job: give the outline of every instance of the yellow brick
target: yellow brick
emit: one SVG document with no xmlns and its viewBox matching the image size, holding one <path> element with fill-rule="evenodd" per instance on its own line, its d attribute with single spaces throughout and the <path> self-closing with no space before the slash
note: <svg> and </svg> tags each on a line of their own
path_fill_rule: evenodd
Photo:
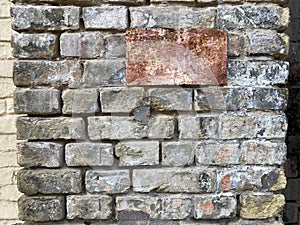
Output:
<svg viewBox="0 0 300 225">
<path fill-rule="evenodd" d="M 0 42 L 0 59 L 13 59 L 12 52 L 12 50 L 10 42 Z"/>
<path fill-rule="evenodd" d="M 0 186 L 0 202 L 1 200 L 12 201 L 17 201 L 18 199 L 18 198 L 23 194 L 18 191 L 17 185 L 3 185 L 5 186 Z"/>
<path fill-rule="evenodd" d="M 1 26 L 0 33 L 0 41 L 9 41 L 11 40 L 11 36 L 13 33 L 13 31 L 11 27 L 11 19 L 7 18 L 8 19 L 0 19 L 0 28 Z"/>
<path fill-rule="evenodd" d="M 18 116 L 19 115 L 3 115 L 5 116 L 0 116 L 0 134 L 15 134 L 16 132 L 16 120 Z"/>
<path fill-rule="evenodd" d="M 7 219 L 14 220 L 18 218 L 18 211 L 17 202 L 5 201 L 0 201 L 0 211 L 1 211 L 0 215 L 0 219 Z"/>
<path fill-rule="evenodd" d="M 1 156 L 0 161 L 0 168 L 7 167 L 18 167 L 17 158 L 17 151 L 0 151 Z"/>
<path fill-rule="evenodd" d="M 15 89 L 15 87 L 12 81 L 12 79 L 8 78 L 0 78 L 0 98 L 4 98 L 13 97 L 13 93 Z"/>
<path fill-rule="evenodd" d="M 10 7 L 14 5 L 8 0 L 0 0 L 0 18 L 10 18 Z"/>
<path fill-rule="evenodd" d="M 0 77 L 7 77 L 12 78 L 13 76 L 13 68 L 14 60 L 0 60 L 0 69 L 1 67 L 0 73 Z"/>
<path fill-rule="evenodd" d="M 16 150 L 16 142 L 17 144 L 16 136 L 15 134 L 9 135 L 2 134 L 2 136 L 0 133 L 0 150 Z"/>
<path fill-rule="evenodd" d="M 16 184 L 16 177 L 17 171 L 21 168 L 16 168 L 10 167 L 12 168 L 0 168 L 0 177 L 1 177 L 0 181 L 0 185 L 9 185 Z"/>
<path fill-rule="evenodd" d="M 4 99 L 6 100 L 6 113 L 9 114 L 14 114 L 14 103 L 13 98 Z"/>
</svg>

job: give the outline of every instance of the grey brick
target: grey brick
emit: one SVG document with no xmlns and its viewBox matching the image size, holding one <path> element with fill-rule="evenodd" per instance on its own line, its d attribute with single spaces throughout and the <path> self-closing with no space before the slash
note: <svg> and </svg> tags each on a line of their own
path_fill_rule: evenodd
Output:
<svg viewBox="0 0 300 225">
<path fill-rule="evenodd" d="M 93 29 L 116 29 L 123 30 L 127 28 L 128 27 L 127 10 L 125 6 L 104 6 L 100 7 L 89 7 L 83 8 L 83 17 L 85 28 L 88 29 L 92 28 Z"/>
<path fill-rule="evenodd" d="M 113 152 L 113 148 L 112 144 L 106 143 L 68 143 L 65 148 L 65 156 L 66 164 L 69 166 L 112 166 L 113 164 L 114 159 Z"/>
<path fill-rule="evenodd" d="M 102 60 L 86 61 L 84 64 L 84 70 L 83 77 L 84 85 L 88 87 L 103 86 L 124 86 L 125 78 L 125 60 L 123 59 L 116 59 L 114 60 Z"/>
<path fill-rule="evenodd" d="M 13 29 L 18 30 L 75 30 L 79 29 L 80 8 L 72 6 L 58 6 L 60 7 L 52 6 L 32 6 L 18 5 L 11 8 L 11 14 L 13 18 L 12 25 Z"/>
<path fill-rule="evenodd" d="M 61 167 L 63 164 L 63 145 L 58 143 L 52 142 L 22 142 L 24 143 L 19 143 L 17 144 L 18 154 L 18 164 L 23 167 Z"/>
<path fill-rule="evenodd" d="M 268 110 L 285 110 L 287 106 L 288 96 L 288 89 L 284 88 L 253 88 L 253 108 L 255 109 Z"/>
<path fill-rule="evenodd" d="M 123 193 L 127 192 L 130 187 L 131 184 L 129 170 L 112 170 L 108 171 L 100 170 L 102 171 L 92 170 L 88 170 L 86 173 L 86 178 L 85 180 L 87 192 L 92 193 L 103 193 L 110 194 Z"/>
<path fill-rule="evenodd" d="M 235 196 L 231 194 L 225 195 L 227 194 L 224 194 L 220 195 L 207 195 L 199 196 L 195 197 L 194 216 L 197 219 L 216 219 L 229 218 L 233 218 L 236 216 L 237 210 L 237 201 Z"/>
<path fill-rule="evenodd" d="M 28 195 L 41 194 L 60 194 L 64 193 L 65 194 L 80 193 L 82 189 L 81 182 L 82 184 L 81 177 L 81 170 L 70 169 L 54 170 L 47 169 L 31 170 L 24 169 L 18 172 L 18 185 L 19 191 Z"/>
<path fill-rule="evenodd" d="M 59 86 L 65 85 L 69 87 L 77 87 L 80 83 L 82 75 L 81 74 L 81 70 L 79 62 L 71 60 L 63 61 L 27 61 L 21 60 L 14 62 L 14 72 L 13 70 L 14 78 L 14 82 L 16 86 L 27 86 L 44 85 L 48 85 L 56 87 L 61 87 Z"/>
<path fill-rule="evenodd" d="M 192 90 L 185 89 L 181 88 L 153 88 L 148 90 L 148 97 L 150 100 L 150 105 L 152 110 L 163 111 L 191 111 L 192 109 Z"/>
<path fill-rule="evenodd" d="M 159 212 L 161 205 L 158 197 L 154 197 L 142 195 L 131 195 L 129 196 L 117 196 L 116 199 L 116 206 L 117 218 L 119 218 L 123 211 L 124 212 L 142 212 L 146 214 L 151 218 L 156 219 L 154 218 L 158 218 Z"/>
<path fill-rule="evenodd" d="M 57 44 L 58 40 L 56 35 L 48 33 L 45 33 L 41 34 L 16 34 L 12 35 L 13 56 L 17 58 L 25 58 L 32 59 L 37 58 L 46 59 L 53 58 L 57 56 L 58 46 Z"/>
<path fill-rule="evenodd" d="M 52 139 L 83 139 L 85 135 L 84 122 L 82 118 L 75 118 L 61 117 L 51 118 L 29 117 L 19 117 L 16 122 L 17 130 L 17 138 L 20 140 L 28 139 L 29 140 L 34 140 L 43 139 L 47 140 Z"/>
<path fill-rule="evenodd" d="M 182 220 L 190 217 L 192 210 L 193 205 L 192 196 L 174 195 L 170 195 L 172 196 L 161 197 L 161 202 L 162 200 L 161 207 L 162 207 L 161 214 L 161 218 L 164 220 Z"/>
<path fill-rule="evenodd" d="M 101 57 L 103 56 L 105 51 L 104 38 L 103 34 L 99 32 L 82 32 L 80 33 L 63 33 L 60 38 L 60 47 L 61 55 L 64 56 L 69 57 L 92 58 L 96 58 Z"/>
<path fill-rule="evenodd" d="M 206 142 L 201 142 L 197 143 L 196 156 L 196 164 L 199 165 L 232 165 L 239 164 L 241 155 L 240 143 L 235 141 L 222 142 L 210 141 L 204 141 Z"/>
<path fill-rule="evenodd" d="M 71 195 L 67 196 L 67 219 L 83 219 L 90 220 L 94 219 L 94 220 L 98 219 L 99 220 L 108 219 L 111 217 L 112 213 L 112 198 L 108 196 L 102 195 L 94 195 L 90 196 L 86 195 Z"/>
<path fill-rule="evenodd" d="M 221 5 L 219 6 L 218 7 L 217 26 L 217 27 L 221 29 L 231 30 L 238 29 L 244 29 L 246 26 L 246 19 L 245 14 L 243 8 L 239 6 Z"/>
<path fill-rule="evenodd" d="M 214 24 L 216 11 L 215 8 L 210 7 L 208 8 L 194 8 L 183 6 L 149 6 L 145 7 L 138 7 L 130 8 L 131 28 L 148 28 L 152 27 L 169 28 L 214 28 Z"/>
<path fill-rule="evenodd" d="M 243 34 L 241 34 L 237 32 L 229 32 L 228 35 L 228 55 L 231 56 L 236 57 L 242 55 L 244 51 L 244 38 Z"/>
<path fill-rule="evenodd" d="M 163 169 L 147 169 L 133 170 L 132 178 L 133 186 L 133 190 L 136 192 L 148 192 L 152 191 L 168 193 L 176 193 L 180 192 L 185 193 L 207 193 L 216 191 L 216 171 L 212 169 L 190 168 L 186 169 L 182 168 L 167 168 Z"/>
<path fill-rule="evenodd" d="M 135 122 L 134 117 L 112 117 L 108 116 L 98 117 L 88 117 L 88 129 L 89 137 L 93 140 L 98 140 L 107 139 L 111 140 L 134 139 L 141 139 L 146 137 L 163 139 L 164 138 L 169 139 L 173 137 L 174 133 L 174 118 L 171 116 L 163 116 L 152 117 L 147 125 L 136 121 Z"/>
<path fill-rule="evenodd" d="M 100 108 L 98 102 L 98 97 L 99 95 L 97 89 L 68 89 L 63 91 L 62 95 L 63 105 L 62 112 L 65 114 L 71 114 L 90 113 L 95 113 L 100 111 Z"/>
<path fill-rule="evenodd" d="M 163 142 L 162 145 L 162 165 L 167 166 L 186 166 L 191 165 L 194 163 L 195 153 L 195 147 L 194 143 L 190 142 L 181 141 L 179 142 Z"/>
<path fill-rule="evenodd" d="M 129 113 L 133 111 L 133 110 L 143 104 L 144 93 L 144 89 L 143 88 L 135 87 L 132 87 L 128 88 L 104 88 L 100 89 L 100 99 L 102 112 L 110 112 L 115 113 L 120 112 Z"/>
<path fill-rule="evenodd" d="M 21 196 L 18 201 L 19 215 L 19 219 L 21 220 L 33 222 L 41 222 L 58 221 L 63 219 L 65 215 L 65 208 L 64 203 L 65 205 L 64 197 L 60 196 L 49 196 L 35 197 Z"/>
<path fill-rule="evenodd" d="M 35 115 L 52 115 L 61 113 L 60 91 L 55 89 L 21 89 L 19 88 L 15 90 L 14 95 L 14 109 L 16 113 L 19 113 Z"/>
<path fill-rule="evenodd" d="M 118 158 L 119 156 L 119 166 L 131 166 L 152 165 L 158 165 L 159 163 L 159 142 L 157 141 L 128 141 L 124 142 L 121 142 L 116 145 L 115 149 L 115 153 Z"/>
<path fill-rule="evenodd" d="M 125 34 L 110 34 L 105 36 L 106 48 L 105 52 L 106 56 L 106 58 L 124 58 L 126 55 L 126 43 Z"/>
</svg>

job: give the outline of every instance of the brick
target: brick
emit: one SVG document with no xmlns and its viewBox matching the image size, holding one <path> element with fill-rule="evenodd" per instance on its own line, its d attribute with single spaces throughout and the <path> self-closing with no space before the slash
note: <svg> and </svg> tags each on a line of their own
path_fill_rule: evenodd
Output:
<svg viewBox="0 0 300 225">
<path fill-rule="evenodd" d="M 87 192 L 92 193 L 103 193 L 110 194 L 123 193 L 127 192 L 130 187 L 131 184 L 129 170 L 114 170 L 106 171 L 88 170 L 86 173 L 86 180 L 85 178 L 86 188 Z"/>
<path fill-rule="evenodd" d="M 6 168 L 0 168 L 0 174 L 2 178 L 0 181 L 0 185 L 16 185 L 17 181 L 16 177 L 19 169 L 18 167 L 8 167 Z"/>
<path fill-rule="evenodd" d="M 107 139 L 111 140 L 136 139 L 141 139 L 145 137 L 154 138 L 164 139 L 169 139 L 173 137 L 174 133 L 174 118 L 171 116 L 163 116 L 152 117 L 147 125 L 140 122 L 135 121 L 133 117 L 112 117 L 108 116 L 96 117 L 88 117 L 88 133 L 91 140 L 98 140 Z"/>
<path fill-rule="evenodd" d="M 100 89 L 100 93 L 101 111 L 105 113 L 111 112 L 114 113 L 120 112 L 129 113 L 131 112 L 138 107 L 143 104 L 144 93 L 144 89 L 142 88 L 136 87 L 132 87 L 130 88 L 102 88 Z"/>
<path fill-rule="evenodd" d="M 11 8 L 11 14 L 13 19 L 12 24 L 13 29 L 18 30 L 39 30 L 37 31 L 44 30 L 79 30 L 80 9 L 79 7 L 69 6 L 71 7 L 65 6 L 44 6 L 38 5 L 40 6 L 33 6 L 17 5 Z"/>
<path fill-rule="evenodd" d="M 0 102 L 0 115 L 2 115 L 6 113 L 6 100 L 5 99 L 1 99 Z"/>
<path fill-rule="evenodd" d="M 268 110 L 285 110 L 287 106 L 288 89 L 284 88 L 253 88 L 253 108 L 255 109 Z"/>
<path fill-rule="evenodd" d="M 0 73 L 0 77 L 8 78 L 12 78 L 13 74 L 12 71 L 13 71 L 13 67 L 14 61 L 12 60 L 0 60 L 0 68 L 2 68 Z"/>
<path fill-rule="evenodd" d="M 161 205 L 158 197 L 154 197 L 142 195 L 131 195 L 129 196 L 117 196 L 116 199 L 116 208 L 117 218 L 120 218 L 122 212 L 142 212 L 146 214 L 151 218 L 155 219 L 158 218 L 159 212 Z"/>
<path fill-rule="evenodd" d="M 84 85 L 87 87 L 100 86 L 124 86 L 125 80 L 125 60 L 123 59 L 115 59 L 113 60 L 104 60 L 86 61 L 84 64 L 84 71 L 83 75 Z M 98 75 L 101 74 L 101 76 Z"/>
<path fill-rule="evenodd" d="M 79 62 L 71 60 L 55 61 L 36 61 L 34 60 L 30 61 L 20 60 L 15 62 L 13 71 L 14 77 L 14 82 L 16 86 L 27 86 L 44 85 L 48 85 L 56 87 L 65 86 L 72 88 L 77 87 L 80 83 L 82 77 L 81 74 L 81 70 Z"/>
<path fill-rule="evenodd" d="M 18 120 L 18 116 L 16 115 L 5 115 L 0 117 L 1 119 L 0 133 L 3 135 L 4 134 L 15 134 L 17 132 L 16 127 L 16 120 Z"/>
<path fill-rule="evenodd" d="M 167 166 L 186 166 L 191 165 L 194 163 L 195 153 L 195 147 L 194 143 L 182 141 L 178 141 L 180 142 L 163 142 L 162 145 L 162 154 L 161 152 L 162 158 L 162 165 Z"/>
<path fill-rule="evenodd" d="M 86 195 L 71 195 L 67 196 L 67 219 L 88 219 L 86 220 L 93 219 L 107 219 L 111 217 L 112 213 L 112 198 L 108 196 L 102 195 L 84 196 Z"/>
<path fill-rule="evenodd" d="M 64 206 L 65 202 L 63 197 L 61 196 L 53 196 L 31 197 L 23 196 L 19 199 L 18 203 L 19 209 L 19 218 L 22 220 L 33 222 L 43 222 L 58 221 L 64 218 L 65 214 L 65 210 Z"/>
<path fill-rule="evenodd" d="M 193 203 L 192 198 L 191 196 L 173 195 L 170 196 L 162 197 L 161 200 L 161 206 L 162 210 L 161 211 L 161 218 L 164 220 L 172 220 L 185 219 L 191 216 Z"/>
<path fill-rule="evenodd" d="M 168 193 L 176 193 L 180 192 L 185 193 L 207 193 L 216 191 L 216 171 L 211 169 L 191 168 L 186 169 L 180 168 L 167 168 L 163 169 L 147 169 L 133 170 L 132 178 L 133 186 L 133 190 L 136 192 L 148 192 L 152 191 Z"/>
<path fill-rule="evenodd" d="M 9 42 L 0 42 L 0 59 L 4 59 L 5 60 L 9 59 L 13 59 L 14 56 L 12 54 L 12 50 L 11 43 Z"/>
<path fill-rule="evenodd" d="M 217 138 L 218 136 L 218 116 L 216 115 L 200 115 L 196 116 L 190 115 L 180 115 L 178 119 L 179 133 L 179 138 L 182 139 L 200 139 Z"/>
<path fill-rule="evenodd" d="M 113 164 L 114 159 L 113 152 L 113 148 L 111 144 L 107 143 L 68 143 L 65 147 L 65 156 L 66 164 L 69 166 L 112 166 Z"/>
<path fill-rule="evenodd" d="M 287 3 L 289 1 L 287 0 L 246 0 L 249 2 L 272 2 L 280 4 L 284 4 L 283 5 Z"/>
<path fill-rule="evenodd" d="M 233 32 L 229 32 L 228 35 L 228 55 L 231 56 L 236 57 L 242 55 L 244 51 L 244 36 L 242 34 Z"/>
<path fill-rule="evenodd" d="M 153 88 L 148 90 L 148 97 L 150 100 L 150 106 L 152 110 L 161 111 L 191 111 L 193 107 L 192 106 L 192 90 L 185 89 L 181 88 Z"/>
<path fill-rule="evenodd" d="M 126 43 L 125 34 L 110 34 L 105 36 L 105 40 L 106 44 L 105 52 L 106 58 L 125 58 L 126 54 Z"/>
<path fill-rule="evenodd" d="M 84 125 L 84 121 L 80 118 L 74 118 L 62 117 L 50 118 L 28 117 L 19 117 L 16 122 L 17 126 L 17 138 L 20 140 L 28 139 L 31 140 L 46 139 L 44 140 L 55 139 L 83 139 L 85 134 Z"/>
<path fill-rule="evenodd" d="M 246 109 L 251 107 L 251 101 L 252 93 L 251 89 L 241 88 L 229 87 L 231 88 L 215 87 L 205 87 L 200 89 L 196 89 L 194 93 L 194 106 L 195 110 L 200 112 L 221 110 L 224 111 L 224 110 L 229 111 L 233 110 L 234 111 L 239 110 Z"/>
<path fill-rule="evenodd" d="M 56 35 L 48 33 L 44 33 L 42 34 L 14 34 L 12 37 L 13 56 L 17 58 L 21 58 L 34 59 L 34 58 L 47 59 L 53 58 L 57 56 L 57 52 L 58 48 L 57 44 L 58 40 Z"/>
<path fill-rule="evenodd" d="M 114 29 L 123 30 L 127 28 L 128 26 L 127 10 L 125 6 L 104 6 L 100 7 L 89 7 L 83 8 L 83 16 L 84 24 L 86 29 Z M 110 18 L 109 20 L 106 18 Z"/>
<path fill-rule="evenodd" d="M 64 56 L 69 57 L 92 58 L 96 58 L 101 57 L 103 56 L 105 51 L 104 40 L 103 34 L 99 32 L 82 32 L 80 33 L 63 33 L 60 38 L 60 47 L 61 55 Z"/>
<path fill-rule="evenodd" d="M 62 110 L 63 114 L 73 114 L 92 113 L 96 113 L 100 111 L 99 103 L 98 102 L 98 98 L 99 94 L 97 89 L 66 89 L 68 90 L 64 90 L 62 94 L 63 106 Z"/>
<path fill-rule="evenodd" d="M 16 142 L 17 142 L 15 133 L 13 134 L 4 134 L 6 135 L 1 134 L 0 137 L 0 147 L 1 151 L 15 150 L 16 148 Z"/>
<path fill-rule="evenodd" d="M 207 29 L 164 29 L 160 28 L 148 29 L 141 28 L 139 29 L 131 29 L 127 31 L 126 36 L 127 47 L 126 68 L 126 84 L 129 85 L 219 85 L 226 84 L 227 52 L 227 34 L 225 30 Z M 172 55 L 168 54 L 172 51 Z"/>
<path fill-rule="evenodd" d="M 13 33 L 12 29 L 11 28 L 11 19 L 0 19 L 0 28 L 1 26 L 2 30 L 0 30 L 0 41 L 9 41 L 11 40 L 11 36 Z"/>
<path fill-rule="evenodd" d="M 7 98 L 6 100 L 5 98 L 6 106 L 6 113 L 9 114 L 15 114 L 14 107 L 14 99 L 12 98 Z"/>
<path fill-rule="evenodd" d="M 279 34 L 275 31 L 271 30 L 267 30 L 257 29 L 256 30 L 252 30 L 247 32 L 247 37 L 249 46 L 247 49 L 248 55 L 265 55 L 280 56 L 284 56 L 287 54 L 288 48 L 288 36 L 284 34 Z"/>
<path fill-rule="evenodd" d="M 1 151 L 1 155 L 0 168 L 15 167 L 19 166 L 18 165 L 17 160 L 17 152 L 15 151 Z M 1 189 L 1 185 L 0 187 Z M 1 196 L 1 192 L 0 194 Z"/>
<path fill-rule="evenodd" d="M 0 197 L 1 201 L 16 203 L 21 196 L 22 195 L 18 190 L 17 185 L 13 184 L 9 184 L 11 185 L 4 185 L 0 187 Z"/>
<path fill-rule="evenodd" d="M 136 142 L 131 141 L 127 141 L 125 142 L 120 142 L 116 145 L 115 149 L 115 153 L 118 158 L 119 156 L 119 166 L 132 166 L 153 165 L 158 165 L 159 163 L 159 142 L 157 141 L 134 141 Z"/>
<path fill-rule="evenodd" d="M 246 191 L 272 191 L 275 189 L 279 190 L 285 188 L 285 177 L 282 176 L 281 170 L 273 167 L 249 166 L 244 166 L 240 167 L 237 167 L 225 169 L 218 170 L 218 180 L 220 191 L 235 191 L 239 192 Z"/>
<path fill-rule="evenodd" d="M 81 185 L 82 181 L 81 175 L 81 171 L 76 169 L 64 169 L 60 170 L 56 169 L 46 169 L 32 170 L 24 169 L 19 171 L 18 176 L 18 185 L 19 191 L 28 195 L 41 194 L 60 194 L 64 193 L 65 194 L 79 193 L 83 190 Z"/>
<path fill-rule="evenodd" d="M 296 178 L 298 179 L 288 179 L 287 182 L 287 186 L 283 193 L 284 193 L 285 197 L 287 201 L 299 201 L 300 199 L 300 179 Z"/>
<path fill-rule="evenodd" d="M 55 89 L 25 89 L 17 88 L 15 92 L 14 93 L 14 108 L 15 112 L 20 114 L 41 115 L 53 115 L 61 113 L 60 91 Z"/>
<path fill-rule="evenodd" d="M 237 201 L 235 196 L 233 195 L 228 195 L 222 194 L 224 195 L 207 195 L 199 196 L 195 197 L 194 216 L 197 219 L 216 219 L 229 218 L 233 218 L 236 216 L 237 206 Z"/>
<path fill-rule="evenodd" d="M 285 204 L 285 200 L 283 195 L 279 194 L 263 193 L 249 193 L 247 194 L 242 194 L 240 197 L 241 209 L 240 213 L 240 217 L 244 219 L 265 219 L 273 217 L 279 216 Z"/>
<path fill-rule="evenodd" d="M 4 98 L 13 97 L 13 95 L 15 88 L 11 79 L 12 78 L 0 78 L 1 85 L 0 94 L 0 98 Z"/>
<path fill-rule="evenodd" d="M 239 6 L 221 5 L 222 6 L 218 6 L 217 25 L 218 28 L 223 29 L 229 30 L 240 29 L 244 29 L 246 26 L 246 20 L 243 8 Z"/>
<path fill-rule="evenodd" d="M 22 142 L 24 143 L 19 143 L 17 144 L 18 154 L 18 164 L 23 167 L 48 167 L 50 168 L 55 167 L 61 167 L 63 164 L 63 145 L 58 143 L 52 142 Z"/>
<path fill-rule="evenodd" d="M 10 12 L 10 7 L 13 6 L 13 3 L 9 1 L 1 1 L 0 4 L 0 18 L 9 18 L 11 17 Z"/>
<path fill-rule="evenodd" d="M 241 151 L 239 142 L 231 141 L 226 142 L 204 141 L 205 142 L 201 142 L 197 143 L 195 154 L 196 158 L 196 164 L 199 165 L 233 165 L 240 164 Z"/>
<path fill-rule="evenodd" d="M 149 6 L 145 7 L 138 7 L 130 8 L 131 28 L 148 28 L 152 27 L 171 28 L 214 28 L 214 23 L 216 11 L 215 9 L 211 7 L 203 9 L 201 8 L 192 8 L 184 6 L 169 6 L 165 7 L 159 6 Z"/>
<path fill-rule="evenodd" d="M 228 72 L 227 77 L 228 81 L 228 85 L 241 86 L 264 86 L 282 84 L 286 84 L 289 72 L 289 66 L 288 62 L 280 61 L 269 61 L 271 60 L 263 61 L 258 60 L 252 61 L 254 60 L 247 61 L 229 60 L 228 65 Z"/>
<path fill-rule="evenodd" d="M 258 141 L 243 141 L 241 147 L 242 154 L 241 157 L 241 163 L 245 164 L 276 165 L 282 165 L 285 161 L 287 148 L 285 143 L 277 141 L 260 141 L 256 140 Z"/>
</svg>

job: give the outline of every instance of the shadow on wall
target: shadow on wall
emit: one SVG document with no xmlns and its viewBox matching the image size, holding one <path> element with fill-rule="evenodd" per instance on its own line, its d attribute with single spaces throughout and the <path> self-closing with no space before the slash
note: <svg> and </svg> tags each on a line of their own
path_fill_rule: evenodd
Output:
<svg viewBox="0 0 300 225">
<path fill-rule="evenodd" d="M 289 100 L 287 113 L 289 124 L 288 135 L 287 139 L 288 153 L 286 165 L 286 175 L 288 179 L 288 184 L 285 193 L 286 200 L 287 202 L 284 217 L 285 224 L 299 224 L 300 211 L 300 176 L 299 172 L 300 168 L 299 164 L 300 162 L 300 0 L 289 0 L 289 4 L 291 20 L 288 30 L 288 34 L 290 37 L 290 47 L 289 54 L 286 60 L 290 62 L 290 71 L 288 87 L 289 87 Z"/>
</svg>

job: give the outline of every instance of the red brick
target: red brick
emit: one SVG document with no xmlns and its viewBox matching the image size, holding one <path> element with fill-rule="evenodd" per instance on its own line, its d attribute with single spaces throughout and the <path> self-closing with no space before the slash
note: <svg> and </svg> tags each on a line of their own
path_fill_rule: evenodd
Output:
<svg viewBox="0 0 300 225">
<path fill-rule="evenodd" d="M 226 84 L 227 58 L 227 35 L 226 31 L 211 29 L 167 29 L 157 28 L 155 29 L 131 29 L 127 31 L 126 38 L 127 43 L 126 64 L 126 81 L 127 85 L 221 85 Z"/>
</svg>

